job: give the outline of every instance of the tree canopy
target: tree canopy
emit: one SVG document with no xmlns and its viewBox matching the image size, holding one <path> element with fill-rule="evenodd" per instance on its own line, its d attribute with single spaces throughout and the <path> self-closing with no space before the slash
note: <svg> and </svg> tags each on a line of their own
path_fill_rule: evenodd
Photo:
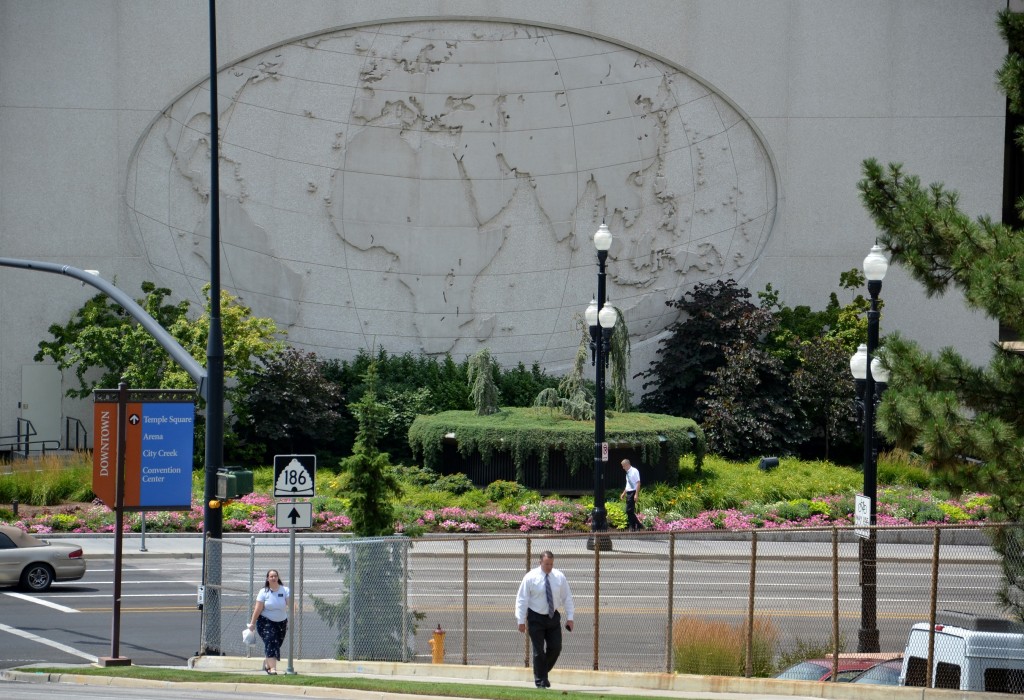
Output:
<svg viewBox="0 0 1024 700">
<path fill-rule="evenodd" d="M 34 359 L 39 362 L 51 357 L 61 371 L 73 369 L 79 387 L 66 390 L 69 397 L 86 398 L 97 388 L 115 388 L 123 378 L 132 388 L 165 389 L 183 389 L 196 388 L 192 378 L 124 308 L 102 293 L 89 299 L 65 325 L 53 324 L 47 329 L 54 339 L 41 341 Z M 224 339 L 224 372 L 228 387 L 225 397 L 233 403 L 249 393 L 245 379 L 255 367 L 272 360 L 284 347 L 273 319 L 254 316 L 250 309 L 226 291 L 221 292 L 221 316 Z M 205 365 L 210 314 L 209 285 L 203 287 L 207 300 L 202 315 L 190 316 L 190 302 L 165 303 L 172 291 L 147 281 L 140 284 L 145 297 L 136 301 L 196 360 Z M 204 420 L 200 414 L 195 423 L 194 453 L 198 462 L 202 462 L 205 446 Z M 240 449 L 234 430 L 225 433 L 225 448 L 230 452 Z"/>
<path fill-rule="evenodd" d="M 997 497 L 994 504 L 1005 519 L 1024 521 L 1024 480 L 1020 479 L 1024 455 L 1024 356 L 997 346 L 988 367 L 975 367 L 950 347 L 932 356 L 907 339 L 889 336 L 884 356 L 891 371 L 889 387 L 878 413 L 878 428 L 899 446 L 918 448 L 945 482 L 954 488 L 988 491 Z M 919 177 L 906 173 L 902 165 L 894 162 L 885 167 L 872 158 L 863 163 L 863 178 L 859 183 L 862 201 L 879 229 L 879 243 L 890 251 L 893 262 L 904 267 L 932 295 L 941 295 L 952 288 L 961 292 L 968 305 L 1005 324 L 1019 335 L 1024 332 L 1024 233 L 985 215 L 973 217 L 959 209 L 959 194 L 940 183 L 923 186 Z M 1007 96 L 1010 112 L 1024 115 L 1024 17 L 1004 10 L 997 21 L 1010 50 L 997 75 L 1000 88 Z M 997 546 L 1002 551 L 1007 575 L 1004 603 L 1024 620 L 1023 573 L 1006 567 L 1007 553 L 1024 545 L 1016 528 L 1002 531 Z M 1024 127 L 1015 131 L 1016 144 L 1024 148 Z M 1024 197 L 1015 202 L 1020 215 L 1024 217 Z"/>
</svg>

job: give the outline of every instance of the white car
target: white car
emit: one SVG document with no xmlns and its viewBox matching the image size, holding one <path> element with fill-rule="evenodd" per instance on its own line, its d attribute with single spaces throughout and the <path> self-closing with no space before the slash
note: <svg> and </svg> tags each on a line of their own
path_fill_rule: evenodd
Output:
<svg viewBox="0 0 1024 700">
<path fill-rule="evenodd" d="M 39 592 L 47 590 L 54 581 L 74 581 L 82 578 L 86 571 L 86 563 L 81 546 L 68 543 L 53 543 L 38 539 L 16 527 L 0 526 L 0 586 L 19 585 L 28 591 Z"/>
</svg>

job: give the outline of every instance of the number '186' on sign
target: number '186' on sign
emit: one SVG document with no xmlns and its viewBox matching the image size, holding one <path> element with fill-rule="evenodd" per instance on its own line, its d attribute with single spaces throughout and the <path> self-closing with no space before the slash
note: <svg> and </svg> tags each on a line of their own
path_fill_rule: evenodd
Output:
<svg viewBox="0 0 1024 700">
<path fill-rule="evenodd" d="M 315 485 L 316 455 L 274 455 L 274 497 L 279 498 L 302 497 L 311 497 L 316 495 Z"/>
</svg>

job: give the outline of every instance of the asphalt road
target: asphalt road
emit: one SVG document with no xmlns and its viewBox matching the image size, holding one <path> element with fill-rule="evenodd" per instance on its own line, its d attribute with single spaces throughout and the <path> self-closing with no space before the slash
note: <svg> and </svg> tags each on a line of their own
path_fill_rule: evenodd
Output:
<svg viewBox="0 0 1024 700">
<path fill-rule="evenodd" d="M 592 667 L 595 635 L 600 643 L 601 669 L 663 671 L 668 621 L 666 560 L 651 557 L 601 559 L 599 621 L 594 616 L 594 575 L 586 557 L 561 556 L 557 562 L 572 582 L 577 608 L 577 630 L 566 634 L 561 667 L 586 669 Z M 448 631 L 446 661 L 461 664 L 463 648 L 470 664 L 520 665 L 526 660 L 525 639 L 516 631 L 511 606 L 526 563 L 515 565 L 502 558 L 473 558 L 468 571 L 469 634 L 463 636 L 463 562 L 459 556 L 417 556 L 415 548 L 410 559 L 410 606 L 426 615 L 415 638 L 416 661 L 430 661 L 429 633 L 439 624 Z M 80 582 L 57 584 L 45 594 L 25 594 L 13 589 L 0 589 L 0 666 L 10 667 L 36 663 L 87 663 L 112 654 L 113 561 L 91 560 L 87 576 Z M 162 558 L 126 558 L 123 573 L 119 654 L 141 665 L 182 666 L 200 648 L 201 616 L 195 605 L 202 564 L 200 559 Z M 756 614 L 769 617 L 779 630 L 781 644 L 830 638 L 832 631 L 832 569 L 828 561 L 774 559 L 761 562 L 757 571 Z M 673 576 L 673 615 L 686 614 L 738 624 L 746 618 L 750 565 L 742 561 L 691 559 L 678 565 Z M 930 589 L 930 564 L 908 562 L 879 568 L 878 616 L 883 650 L 901 650 L 911 623 L 927 618 Z M 999 611 L 994 599 L 999 567 L 979 561 L 943 567 L 938 607 L 986 612 Z M 224 641 L 234 643 L 250 612 L 247 589 L 250 568 L 246 557 L 225 559 L 223 580 L 237 583 L 240 590 L 224 597 Z M 293 627 L 296 658 L 324 658 L 332 655 L 337 633 L 322 624 L 310 605 L 304 608 L 301 626 Z M 850 651 L 859 625 L 860 594 L 855 563 L 845 562 L 839 576 L 840 625 Z M 311 552 L 304 563 L 303 592 L 340 596 L 340 576 L 321 555 Z M 255 568 L 260 584 L 266 568 Z M 274 564 L 286 571 L 287 559 Z"/>
<path fill-rule="evenodd" d="M 10 667 L 34 663 L 88 663 L 112 654 L 113 608 L 113 569 L 111 560 L 91 561 L 85 577 L 79 582 L 57 583 L 45 594 L 27 594 L 11 587 L 0 590 L 0 665 Z M 200 579 L 201 561 L 173 559 L 139 559 L 126 561 L 123 568 L 119 654 L 140 665 L 181 666 L 200 648 L 200 614 L 196 607 L 196 582 Z"/>
</svg>

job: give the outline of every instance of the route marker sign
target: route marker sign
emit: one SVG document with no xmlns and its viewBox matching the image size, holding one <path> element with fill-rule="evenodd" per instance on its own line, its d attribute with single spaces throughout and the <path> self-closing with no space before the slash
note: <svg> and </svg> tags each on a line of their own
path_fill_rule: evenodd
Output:
<svg viewBox="0 0 1024 700">
<path fill-rule="evenodd" d="M 312 526 L 312 502 L 278 502 L 276 505 L 276 526 L 280 529 L 310 529 Z"/>
<path fill-rule="evenodd" d="M 309 497 L 315 496 L 316 455 L 274 455 L 274 498 Z"/>
</svg>

